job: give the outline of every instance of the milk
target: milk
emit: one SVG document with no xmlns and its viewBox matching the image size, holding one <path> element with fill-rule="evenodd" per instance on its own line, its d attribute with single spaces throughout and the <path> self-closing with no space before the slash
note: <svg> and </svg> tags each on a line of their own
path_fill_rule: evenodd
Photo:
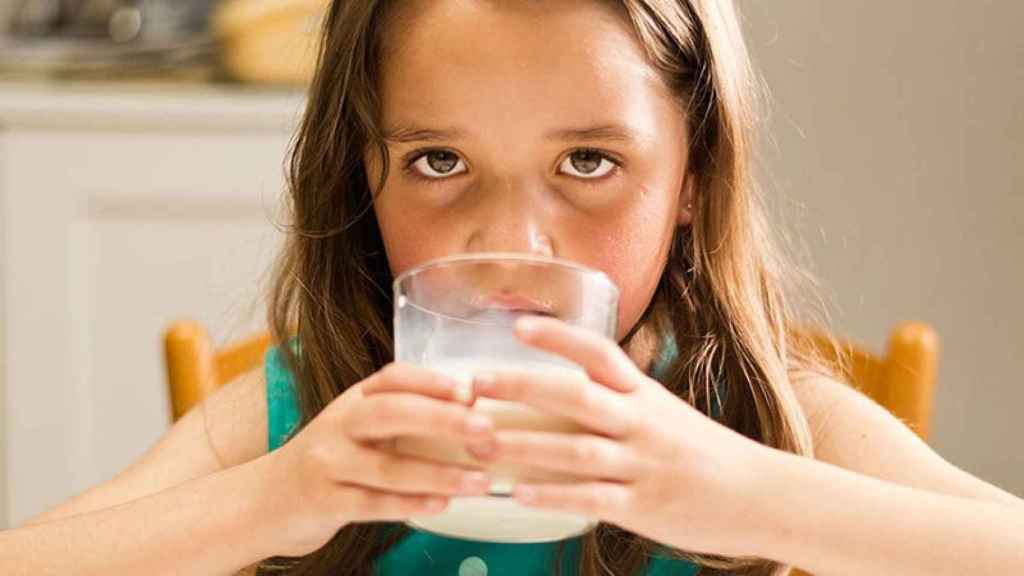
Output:
<svg viewBox="0 0 1024 576">
<path fill-rule="evenodd" d="M 575 515 L 527 508 L 509 497 L 517 480 L 552 482 L 572 482 L 578 480 L 576 476 L 512 465 L 486 466 L 493 479 L 488 496 L 454 497 L 445 512 L 435 516 L 410 519 L 409 524 L 417 528 L 447 536 L 466 539 L 513 543 L 553 541 L 581 534 L 594 526 L 593 520 Z M 478 397 L 472 410 L 490 416 L 497 429 L 512 429 L 570 433 L 585 432 L 583 428 L 570 419 L 546 413 L 520 403 Z M 541 371 L 548 375 L 562 375 L 568 379 L 586 378 L 582 370 L 562 364 L 531 362 L 511 363 L 485 359 L 437 360 L 427 365 L 430 369 L 452 376 L 460 382 L 465 398 L 470 395 L 472 378 L 475 373 L 508 370 L 534 372 Z M 438 461 L 479 466 L 483 464 L 466 452 L 463 441 L 439 437 L 402 437 L 396 441 L 396 450 L 401 453 Z"/>
<path fill-rule="evenodd" d="M 462 383 L 462 392 L 469 394 L 472 375 L 479 371 L 534 370 L 575 379 L 585 377 L 580 369 L 561 357 L 527 345 L 516 336 L 515 325 L 524 316 L 546 316 L 612 339 L 616 333 L 618 290 L 606 274 L 574 262 L 531 254 L 480 253 L 455 255 L 425 263 L 400 274 L 393 283 L 395 360 L 423 366 L 451 375 Z M 493 466 L 477 460 L 465 451 L 465 441 L 430 436 L 397 438 L 397 451 L 426 459 L 487 469 L 493 479 L 488 496 L 453 498 L 447 510 L 440 515 L 410 519 L 413 527 L 457 538 L 520 543 L 559 540 L 583 533 L 594 526 L 592 519 L 524 507 L 509 497 L 517 481 L 579 483 L 579 477 L 516 466 Z M 480 398 L 473 409 L 492 418 L 499 429 L 519 429 L 568 433 L 585 432 L 569 419 L 541 412 L 520 404 Z"/>
<path fill-rule="evenodd" d="M 560 512 L 529 508 L 508 497 L 489 496 L 453 497 L 445 511 L 435 516 L 408 519 L 407 523 L 414 528 L 453 538 L 508 543 L 532 543 L 557 541 L 586 533 L 597 524 L 589 518 Z"/>
</svg>

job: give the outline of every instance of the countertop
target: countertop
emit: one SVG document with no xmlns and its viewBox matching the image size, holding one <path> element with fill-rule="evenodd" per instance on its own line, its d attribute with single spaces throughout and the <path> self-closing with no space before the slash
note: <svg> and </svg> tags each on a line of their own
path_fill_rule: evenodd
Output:
<svg viewBox="0 0 1024 576">
<path fill-rule="evenodd" d="M 251 131 L 290 131 L 297 125 L 305 100 L 303 92 L 280 89 L 264 89 L 226 84 L 157 82 L 147 83 L 109 83 L 42 81 L 0 81 L 0 130 L 13 128 L 56 129 L 101 129 L 136 130 L 157 128 L 166 129 L 201 129 Z"/>
</svg>

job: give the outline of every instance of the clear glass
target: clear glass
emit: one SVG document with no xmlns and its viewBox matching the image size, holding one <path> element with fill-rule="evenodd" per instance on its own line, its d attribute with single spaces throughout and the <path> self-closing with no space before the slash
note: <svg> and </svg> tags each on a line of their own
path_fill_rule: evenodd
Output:
<svg viewBox="0 0 1024 576">
<path fill-rule="evenodd" d="M 609 337 L 615 337 L 619 291 L 605 274 L 565 260 L 519 254 L 481 253 L 460 255 L 432 261 L 400 275 L 394 283 L 395 360 L 422 365 L 458 378 L 468 395 L 473 374 L 482 370 L 515 369 L 562 373 L 571 378 L 584 376 L 581 368 L 568 360 L 524 345 L 513 334 L 514 321 L 522 315 L 551 316 Z M 488 468 L 494 479 L 488 496 L 454 498 L 444 514 L 410 519 L 410 526 L 452 537 L 514 543 L 554 541 L 581 534 L 595 526 L 593 519 L 525 508 L 508 496 L 518 479 L 571 482 L 572 476 L 509 466 Z M 498 427 L 580 433 L 582 429 L 572 421 L 516 403 L 480 398 L 473 409 L 490 416 Z M 396 447 L 399 452 L 445 462 L 478 464 L 457 440 L 425 437 L 399 438 Z"/>
</svg>

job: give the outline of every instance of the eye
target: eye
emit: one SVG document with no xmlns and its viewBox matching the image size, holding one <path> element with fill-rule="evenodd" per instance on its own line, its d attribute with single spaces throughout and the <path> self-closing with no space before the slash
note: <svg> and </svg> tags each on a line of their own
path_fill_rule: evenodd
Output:
<svg viewBox="0 0 1024 576">
<path fill-rule="evenodd" d="M 617 163 L 607 155 L 599 151 L 590 149 L 581 149 L 573 152 L 562 161 L 559 167 L 560 171 L 579 178 L 588 179 L 595 179 L 606 175 L 616 167 Z"/>
<path fill-rule="evenodd" d="M 418 175 L 431 179 L 443 179 L 466 171 L 465 163 L 455 153 L 445 150 L 430 150 L 421 154 L 410 163 L 410 169 L 414 170 Z"/>
</svg>

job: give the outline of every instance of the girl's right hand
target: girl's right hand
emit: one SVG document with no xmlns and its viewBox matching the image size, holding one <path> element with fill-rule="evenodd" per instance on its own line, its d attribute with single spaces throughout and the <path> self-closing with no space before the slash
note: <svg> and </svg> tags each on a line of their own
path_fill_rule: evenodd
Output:
<svg viewBox="0 0 1024 576">
<path fill-rule="evenodd" d="M 300 556 L 321 548 L 345 523 L 369 521 L 399 521 L 410 517 L 436 514 L 444 510 L 451 496 L 486 494 L 491 479 L 481 470 L 437 463 L 392 453 L 388 448 L 399 435 L 446 436 L 476 447 L 495 444 L 494 426 L 488 417 L 473 413 L 470 399 L 459 397 L 457 380 L 418 366 L 395 363 L 344 391 L 284 446 L 262 458 L 267 510 L 275 519 L 267 524 L 277 526 L 276 539 L 283 545 L 277 555 Z"/>
</svg>

